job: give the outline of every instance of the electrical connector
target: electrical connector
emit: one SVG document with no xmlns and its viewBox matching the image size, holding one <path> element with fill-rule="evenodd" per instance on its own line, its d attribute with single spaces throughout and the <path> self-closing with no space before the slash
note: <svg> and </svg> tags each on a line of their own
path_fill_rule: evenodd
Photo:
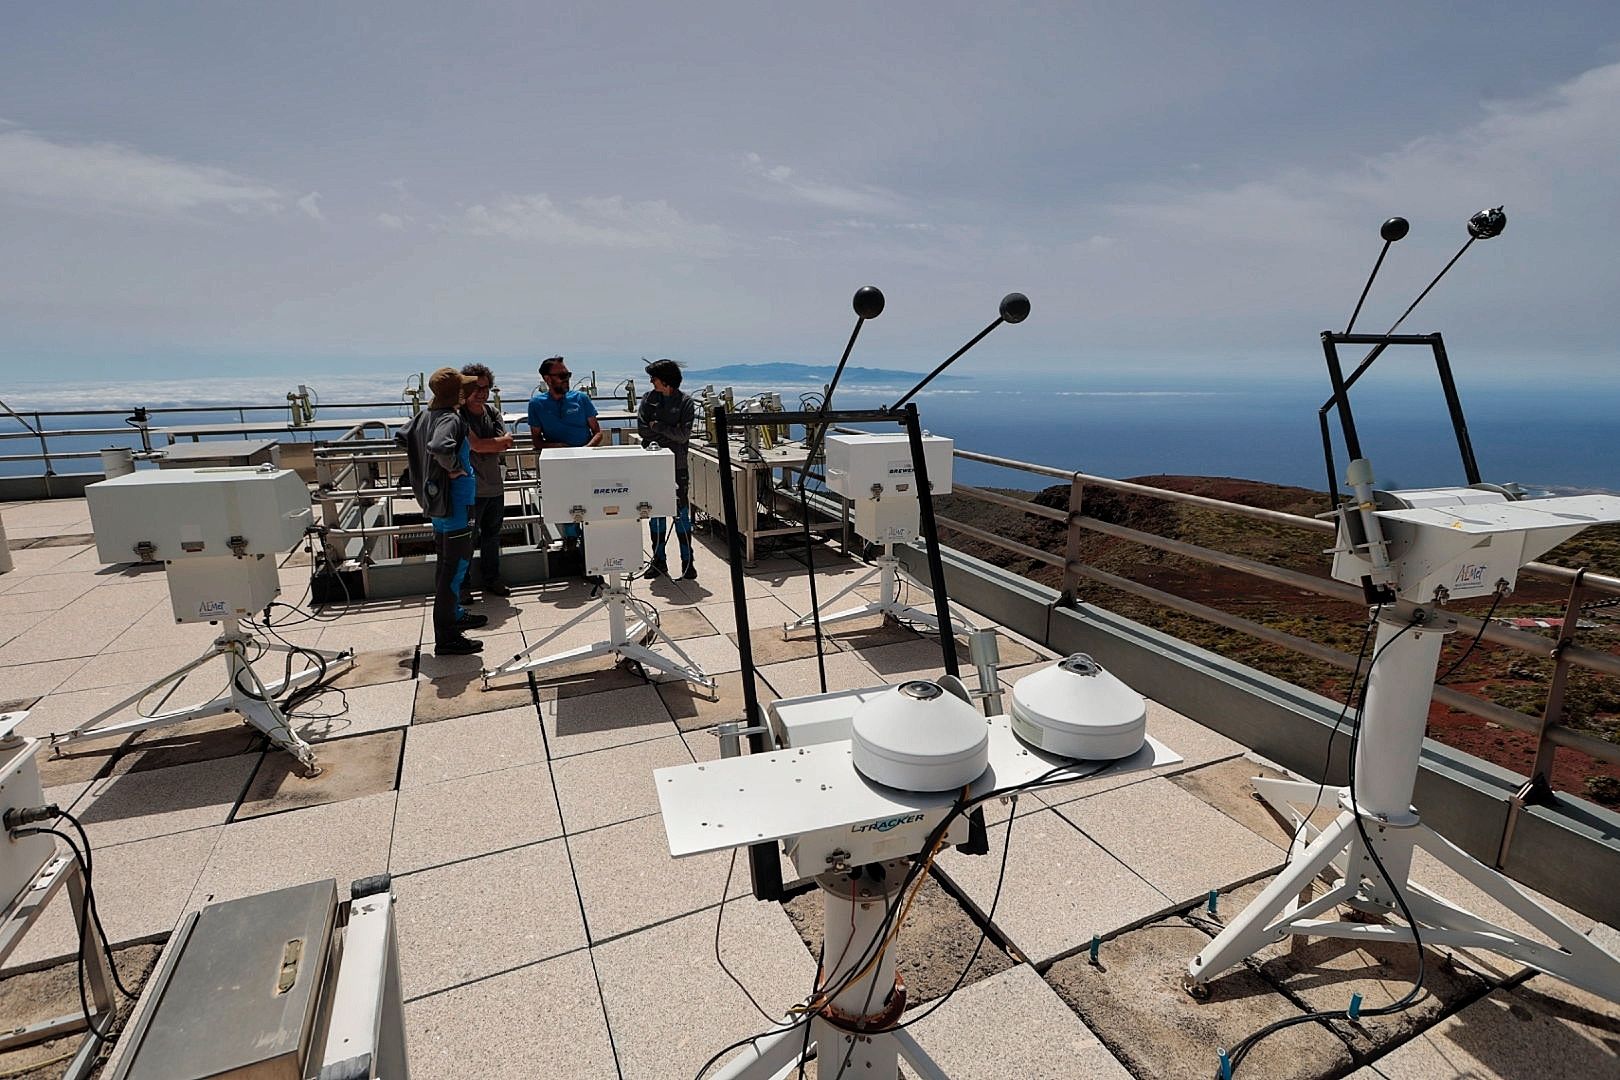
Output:
<svg viewBox="0 0 1620 1080">
<path fill-rule="evenodd" d="M 6 810 L 1 820 L 7 832 L 13 832 L 24 827 L 51 820 L 61 816 L 61 810 L 57 804 L 47 804 L 42 806 L 30 807 L 14 807 Z"/>
</svg>

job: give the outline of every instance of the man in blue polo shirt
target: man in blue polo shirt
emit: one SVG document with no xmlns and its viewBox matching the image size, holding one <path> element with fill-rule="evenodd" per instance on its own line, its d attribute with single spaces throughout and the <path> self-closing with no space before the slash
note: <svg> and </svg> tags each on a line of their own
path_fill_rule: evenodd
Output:
<svg viewBox="0 0 1620 1080">
<path fill-rule="evenodd" d="M 597 418 L 595 405 L 586 393 L 570 389 L 571 373 L 561 355 L 543 360 L 538 371 L 546 388 L 533 394 L 528 405 L 529 428 L 536 448 L 597 446 L 603 441 L 604 433 Z M 582 530 L 579 524 L 570 521 L 560 523 L 564 554 L 571 556 L 582 549 Z"/>
<path fill-rule="evenodd" d="M 537 447 L 546 446 L 578 447 L 600 445 L 604 434 L 597 419 L 597 411 L 590 397 L 583 392 L 570 389 L 571 373 L 562 357 L 556 356 L 543 360 L 539 369 L 545 388 L 530 399 L 528 407 L 529 427 Z"/>
</svg>

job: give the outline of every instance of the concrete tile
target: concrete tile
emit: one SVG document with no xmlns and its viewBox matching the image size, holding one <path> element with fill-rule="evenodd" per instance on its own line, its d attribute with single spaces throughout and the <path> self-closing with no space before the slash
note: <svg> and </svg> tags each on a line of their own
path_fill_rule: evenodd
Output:
<svg viewBox="0 0 1620 1080">
<path fill-rule="evenodd" d="M 884 646 L 855 653 L 879 674 L 881 682 L 897 683 L 910 679 L 934 679 L 944 673 L 942 652 L 937 639 L 919 637 L 913 641 Z M 959 662 L 965 659 L 965 653 L 959 653 Z"/>
<path fill-rule="evenodd" d="M 759 666 L 816 656 L 816 646 L 813 636 L 807 631 L 796 632 L 792 637 L 784 638 L 780 625 L 765 627 L 754 627 L 750 636 L 753 663 Z M 829 653 L 836 651 L 840 647 L 827 637 L 823 645 L 824 652 Z M 725 636 L 735 645 L 738 639 L 733 631 Z"/>
<path fill-rule="evenodd" d="M 468 635 L 484 644 L 483 652 L 465 655 L 434 656 L 431 633 L 423 642 L 418 663 L 419 671 L 424 678 L 435 679 L 445 676 L 477 674 L 487 667 L 492 668 L 523 652 L 525 645 L 524 635 L 517 631 L 489 634 L 475 630 Z M 521 677 L 502 679 L 502 684 L 521 682 Z"/>
<path fill-rule="evenodd" d="M 390 872 L 405 873 L 534 843 L 562 835 L 562 826 L 548 768 L 543 762 L 406 789 L 399 794 L 390 857 Z"/>
<path fill-rule="evenodd" d="M 411 725 L 417 688 L 412 681 L 396 681 L 344 689 L 330 688 L 298 705 L 292 718 L 294 729 L 308 742 L 319 742 L 404 727 Z"/>
<path fill-rule="evenodd" d="M 139 685 L 164 672 L 176 670 L 197 658 L 200 653 L 186 644 L 155 647 L 149 650 L 102 654 L 91 658 L 57 688 L 60 692 L 66 692 L 118 685 Z M 225 677 L 221 666 L 220 681 Z"/>
<path fill-rule="evenodd" d="M 0 667 L 73 657 L 90 657 L 104 650 L 106 646 L 123 633 L 128 624 L 84 617 L 69 619 L 60 613 L 54 617 L 43 621 L 30 628 L 29 632 L 0 645 Z"/>
<path fill-rule="evenodd" d="M 1299 1016 L 1302 1012 L 1250 969 L 1240 966 L 1227 978 L 1212 983 L 1209 1001 L 1195 1001 L 1182 989 L 1181 978 L 1188 960 L 1209 941 L 1208 936 L 1177 919 L 1145 926 L 1103 943 L 1095 967 L 1084 953 L 1059 961 L 1046 972 L 1046 980 L 1063 1000 L 1118 1056 L 1131 1062 L 1135 1075 L 1158 1077 L 1202 1077 L 1216 1074 L 1218 1048 L 1229 1047 L 1267 1023 Z M 1256 1044 L 1245 1060 L 1239 1076 L 1290 1078 L 1338 1076 L 1352 1064 L 1347 1047 L 1322 1024 L 1306 1023 L 1285 1028 Z"/>
<path fill-rule="evenodd" d="M 540 711 L 545 730 L 547 751 L 553 760 L 591 751 L 664 737 L 673 733 L 671 717 L 657 689 L 649 684 L 591 694 L 543 701 Z"/>
<path fill-rule="evenodd" d="M 532 704 L 516 708 L 449 720 L 437 724 L 415 725 L 408 730 L 400 783 L 401 790 L 417 788 L 447 780 L 495 771 L 546 760 L 537 710 Z"/>
<path fill-rule="evenodd" d="M 124 773 L 94 781 L 74 812 L 83 823 L 96 850 L 151 837 L 225 824 L 248 782 L 260 757 L 256 753 L 142 772 Z"/>
<path fill-rule="evenodd" d="M 656 690 L 681 730 L 692 731 L 713 726 L 719 723 L 744 719 L 745 713 L 741 672 L 725 672 L 716 676 L 718 701 L 711 701 L 683 682 L 665 682 L 657 684 Z M 763 679 L 757 679 L 756 692 L 761 706 L 777 699 L 776 695 Z"/>
<path fill-rule="evenodd" d="M 611 942 L 593 950 L 600 986 L 624 1077 L 690 1077 L 717 1051 L 734 1040 L 765 1029 L 768 1024 L 714 960 L 714 916 L 703 911 Z M 814 963 L 778 906 L 745 899 L 728 903 L 722 933 L 722 953 L 728 966 L 770 1015 L 780 1017 L 788 1006 L 808 993 L 814 976 Z"/>
<path fill-rule="evenodd" d="M 35 756 L 43 786 L 48 789 L 57 786 L 84 783 L 107 774 L 112 770 L 120 750 L 129 740 L 129 736 L 116 736 L 106 738 L 88 739 L 69 744 L 42 747 Z"/>
<path fill-rule="evenodd" d="M 534 674 L 541 693 L 564 699 L 635 686 L 649 685 L 649 681 L 639 671 L 609 655 L 551 666 Z"/>
<path fill-rule="evenodd" d="M 1419 975 L 1417 951 L 1405 942 L 1369 943 L 1361 949 L 1346 941 L 1329 938 L 1292 938 L 1272 944 L 1255 955 L 1262 976 L 1314 1010 L 1344 1010 L 1355 993 L 1360 995 L 1367 1010 L 1389 1006 L 1406 996 Z M 1363 1015 L 1358 1022 L 1332 1021 L 1332 1026 L 1359 1057 L 1373 1056 L 1434 1024 L 1437 1020 L 1485 993 L 1492 984 L 1461 967 L 1444 963 L 1439 950 L 1424 948 L 1423 990 L 1407 1008 L 1387 1016 Z M 1234 902 L 1230 919 L 1242 912 L 1244 906 Z"/>
<path fill-rule="evenodd" d="M 658 812 L 658 802 L 652 774 L 654 769 L 691 762 L 691 756 L 678 734 L 673 733 L 665 738 L 579 755 L 552 762 L 552 774 L 562 811 L 566 831 L 571 834 Z"/>
<path fill-rule="evenodd" d="M 759 673 L 779 697 L 786 698 L 804 696 L 821 692 L 816 659 L 812 657 L 765 666 L 759 669 Z M 856 656 L 846 653 L 833 653 L 825 657 L 828 690 L 853 689 L 883 685 L 886 681 Z"/>
<path fill-rule="evenodd" d="M 263 751 L 268 744 L 267 738 L 236 714 L 228 713 L 174 724 L 135 733 L 112 768 L 114 773 L 145 771 Z"/>
<path fill-rule="evenodd" d="M 848 651 L 860 653 L 890 645 L 901 644 L 918 640 L 922 635 L 908 626 L 902 625 L 885 615 L 877 614 L 824 627 L 824 634 Z M 812 631 L 807 627 L 802 630 L 794 631 L 795 636 L 809 635 Z M 849 606 L 855 606 L 853 598 Z"/>
<path fill-rule="evenodd" d="M 403 990 L 408 999 L 584 947 L 586 940 L 565 844 L 559 839 L 405 875 L 394 878 Z"/>
<path fill-rule="evenodd" d="M 356 652 L 389 650 L 413 647 L 424 643 L 431 645 L 431 634 L 423 635 L 421 623 L 414 618 L 384 620 L 357 624 L 342 622 L 326 626 L 318 639 L 319 648 L 334 650 L 352 650 Z"/>
<path fill-rule="evenodd" d="M 954 1080 L 1001 1080 L 1014 1076 L 1031 1080 L 1130 1080 L 1131 1074 L 1029 965 L 1021 965 L 967 987 L 910 1030 L 938 1066 Z"/>
<path fill-rule="evenodd" d="M 242 821 L 225 826 L 188 902 L 187 909 L 198 909 L 210 903 L 326 878 L 335 878 L 341 896 L 347 897 L 352 880 L 386 871 L 396 793 L 388 792 L 334 804 Z"/>
<path fill-rule="evenodd" d="M 1281 865 L 1280 849 L 1163 778 L 1155 779 L 1064 804 L 1056 810 L 1164 894 L 1178 901 L 1193 901 L 1208 892 Z"/>
<path fill-rule="evenodd" d="M 1255 777 L 1292 779 L 1281 770 L 1261 765 L 1245 756 L 1223 760 L 1188 771 L 1176 773 L 1168 777 L 1169 781 L 1286 852 L 1294 829 L 1273 813 L 1268 805 L 1254 795 L 1251 780 Z M 1317 814 L 1331 820 L 1334 803 L 1334 788 L 1324 789 L 1321 801 L 1324 809 Z"/>
<path fill-rule="evenodd" d="M 223 828 L 213 826 L 94 850 L 94 884 L 100 913 L 108 936 L 115 944 L 146 939 L 170 932 L 178 921 Z M 78 948 L 77 930 L 65 888 L 51 902 L 40 919 L 7 961 L 6 970 L 46 960 L 76 956 Z"/>
<path fill-rule="evenodd" d="M 619 1080 L 591 957 L 583 950 L 408 1003 L 405 1008 L 412 1073 L 425 1077 L 477 1077 L 481 1080 L 532 1080 L 536 1077 L 568 1077 L 572 1080 Z"/>
<path fill-rule="evenodd" d="M 697 607 L 671 608 L 660 613 L 660 628 L 664 634 L 673 640 L 708 637 L 719 632 Z"/>
<path fill-rule="evenodd" d="M 9 612 L 0 617 L 0 647 L 24 635 L 34 627 L 49 618 L 52 613 L 44 610 L 21 612 Z"/>
<path fill-rule="evenodd" d="M 562 584 L 547 583 L 534 592 L 517 591 L 511 599 L 519 612 L 519 626 L 526 634 L 560 626 L 581 613 L 600 598 L 591 596 L 591 589 L 580 581 L 570 581 Z"/>
<path fill-rule="evenodd" d="M 1108 854 L 1053 811 L 1044 810 L 1015 819 L 1002 896 L 992 921 L 1031 963 L 1039 964 L 1087 944 L 1095 933 L 1106 935 L 1169 908 L 1171 900 Z M 991 907 L 1007 823 L 989 827 L 989 855 L 965 856 L 951 848 L 942 852 L 935 862 L 982 914 Z"/>
<path fill-rule="evenodd" d="M 678 916 L 719 904 L 730 858 L 728 853 L 715 853 L 678 859 L 671 857 L 661 817 L 655 814 L 569 837 L 569 844 L 591 941 L 598 942 Z M 742 896 L 751 888 L 746 855 L 740 855 L 727 895 Z"/>
<path fill-rule="evenodd" d="M 330 685 L 342 689 L 347 689 L 413 679 L 416 674 L 416 648 L 402 647 L 397 649 L 367 651 L 358 653 L 349 669 L 331 680 Z"/>
<path fill-rule="evenodd" d="M 421 618 L 432 610 L 432 597 L 367 598 L 347 605 L 340 603 L 322 606 L 321 616 L 346 625 L 405 618 Z"/>
<path fill-rule="evenodd" d="M 775 630 L 779 635 L 783 625 L 797 618 L 796 612 L 772 598 L 749 598 L 749 626 L 755 630 Z M 736 635 L 735 609 L 728 594 L 717 601 L 706 602 L 698 608 L 719 633 L 730 635 Z"/>
<path fill-rule="evenodd" d="M 70 658 L 58 660 L 50 660 L 0 668 L 0 700 L 8 701 L 25 698 L 37 698 L 51 693 L 88 662 L 88 658 Z"/>
<path fill-rule="evenodd" d="M 471 715 L 505 711 L 519 707 L 532 707 L 535 700 L 527 675 L 509 676 L 492 682 L 485 690 L 480 676 L 475 672 L 470 674 L 453 674 L 434 679 L 419 679 L 415 681 L 415 702 L 413 712 L 413 724 L 418 725 Z"/>
<path fill-rule="evenodd" d="M 694 666 L 707 675 L 714 676 L 728 672 L 740 671 L 741 666 L 740 655 L 736 646 L 730 639 L 719 635 L 712 635 L 707 637 L 682 640 L 678 644 Z M 668 643 L 656 643 L 653 647 L 655 652 L 678 663 L 682 662 L 679 656 Z M 651 672 L 656 682 L 685 681 L 682 677 L 671 673 Z"/>
<path fill-rule="evenodd" d="M 1612 1005 L 1541 974 L 1514 989 L 1501 989 L 1472 1004 L 1373 1062 L 1379 1076 L 1394 1080 L 1430 1080 L 1434 1078 L 1536 1077 L 1540 1080 L 1580 1080 L 1613 1075 L 1620 1066 L 1620 1012 Z"/>
<path fill-rule="evenodd" d="M 156 644 L 192 646 L 199 656 L 219 635 L 220 627 L 207 623 L 177 623 L 167 602 L 156 605 L 98 651 L 106 653 L 144 650 Z"/>
<path fill-rule="evenodd" d="M 1246 747 L 1148 698 L 1147 707 L 1147 723 L 1148 733 L 1163 742 L 1184 758 L 1177 770 L 1183 770 L 1223 759 L 1240 756 L 1247 752 Z"/>
<path fill-rule="evenodd" d="M 287 811 L 335 803 L 394 790 L 405 734 L 399 731 L 387 731 L 324 742 L 316 748 L 319 773 L 313 777 L 305 777 L 293 756 L 276 750 L 265 754 L 233 819 L 239 821 Z"/>
</svg>

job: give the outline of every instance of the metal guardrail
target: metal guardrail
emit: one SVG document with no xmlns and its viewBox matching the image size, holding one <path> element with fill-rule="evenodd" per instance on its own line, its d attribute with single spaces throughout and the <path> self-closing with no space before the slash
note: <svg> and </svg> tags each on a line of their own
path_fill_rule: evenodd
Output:
<svg viewBox="0 0 1620 1080">
<path fill-rule="evenodd" d="M 1332 522 L 1161 488 L 959 449 L 956 458 L 1070 483 L 1066 508 L 1059 509 L 961 483 L 953 484 L 953 493 L 1065 525 L 1065 553 L 1052 553 L 940 515 L 939 526 L 1063 571 L 1059 603 L 1074 603 L 1081 580 L 1090 581 L 1267 642 L 1344 670 L 1354 670 L 1358 659 L 1342 651 L 1090 566 L 1081 559 L 1081 538 L 1088 530 L 1351 604 L 1363 604 L 1361 591 L 1343 583 L 1096 519 L 1084 513 L 1084 489 L 1094 487 L 1189 505 L 1329 536 L 1336 530 Z M 1458 614 L 1459 631 L 1528 656 L 1552 659 L 1554 666 L 1541 715 L 1523 713 L 1437 683 L 1433 698 L 1446 706 L 1536 738 L 1536 758 L 1531 774 L 1514 805 L 1514 813 L 1533 800 L 1536 788 L 1549 789 L 1553 752 L 1558 746 L 1577 750 L 1605 763 L 1620 763 L 1620 745 L 1561 723 L 1564 696 L 1572 668 L 1620 678 L 1620 656 L 1576 643 L 1582 600 L 1590 594 L 1620 596 L 1620 578 L 1532 561 L 1520 572 L 1571 585 L 1558 640 Z"/>
</svg>

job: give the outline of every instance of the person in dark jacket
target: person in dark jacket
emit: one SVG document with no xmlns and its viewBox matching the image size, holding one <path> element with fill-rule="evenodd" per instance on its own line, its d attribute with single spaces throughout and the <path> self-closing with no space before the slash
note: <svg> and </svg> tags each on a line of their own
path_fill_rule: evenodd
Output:
<svg viewBox="0 0 1620 1080">
<path fill-rule="evenodd" d="M 494 382 L 491 368 L 481 363 L 470 363 L 462 367 L 461 374 L 475 379 L 467 386 L 462 414 L 469 430 L 472 466 L 477 479 L 476 500 L 472 517 L 482 591 L 490 595 L 509 597 L 511 590 L 502 581 L 500 571 L 500 543 L 505 511 L 504 480 L 501 453 L 512 448 L 513 440 L 501 415 L 488 401 Z M 470 583 L 463 582 L 463 589 L 470 589 Z"/>
<path fill-rule="evenodd" d="M 689 462 L 688 451 L 695 414 L 695 403 L 681 390 L 682 372 L 677 363 L 669 359 L 661 359 L 645 366 L 654 388 L 643 397 L 638 410 L 638 433 L 643 444 L 653 443 L 674 451 L 677 509 L 675 529 L 681 560 L 681 577 L 690 580 L 697 578 L 693 555 L 689 498 Z M 652 579 L 669 574 L 666 556 L 668 528 L 667 518 L 654 518 L 649 523 L 653 550 L 650 564 L 643 577 Z"/>
<path fill-rule="evenodd" d="M 465 376 L 449 366 L 436 370 L 428 381 L 433 395 L 431 406 L 411 419 L 396 436 L 408 455 L 408 474 L 415 497 L 433 526 L 436 561 L 434 608 L 435 655 L 465 655 L 480 651 L 483 643 L 466 637 L 465 631 L 486 625 L 488 617 L 467 613 L 460 604 L 459 593 L 469 567 L 473 548 L 473 530 L 468 516 L 476 498 L 476 481 L 471 462 L 471 449 L 466 422 L 459 411 L 465 388 L 478 382 L 475 376 Z"/>
</svg>

